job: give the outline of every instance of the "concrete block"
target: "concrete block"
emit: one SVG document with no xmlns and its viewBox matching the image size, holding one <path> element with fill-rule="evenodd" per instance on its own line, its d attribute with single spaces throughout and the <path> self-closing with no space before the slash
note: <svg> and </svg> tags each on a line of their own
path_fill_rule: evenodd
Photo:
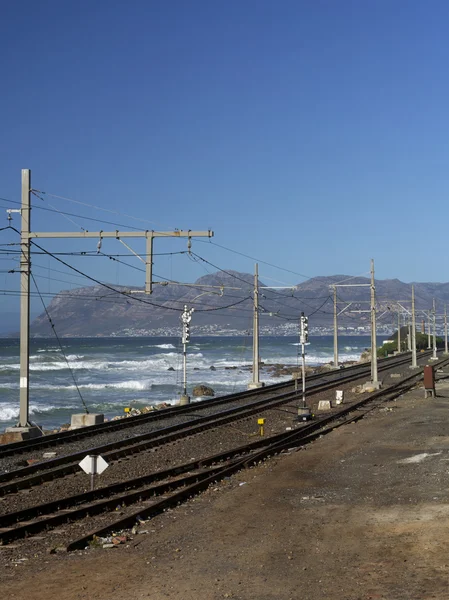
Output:
<svg viewBox="0 0 449 600">
<path fill-rule="evenodd" d="M 263 382 L 252 382 L 248 384 L 247 389 L 249 390 L 253 389 L 257 389 L 265 386 L 265 383 Z"/>
<path fill-rule="evenodd" d="M 318 404 L 318 410 L 330 410 L 332 407 L 331 401 L 327 400 L 320 400 Z"/>
<path fill-rule="evenodd" d="M 17 442 L 35 438 L 43 436 L 42 430 L 36 426 L 22 427 L 14 426 L 5 429 L 5 433 L 1 434 L 0 439 L 0 443 L 4 444 Z"/>
<path fill-rule="evenodd" d="M 378 381 L 376 382 L 369 381 L 364 384 L 362 388 L 364 392 L 373 392 L 379 390 L 382 386 L 381 382 Z"/>
<path fill-rule="evenodd" d="M 84 427 L 104 423 L 104 414 L 86 413 L 82 413 L 80 414 L 73 414 L 71 417 L 71 429 L 76 429 Z"/>
<path fill-rule="evenodd" d="M 390 376 L 392 378 L 397 378 L 395 379 L 401 378 L 401 374 L 399 373 L 391 373 Z"/>
<path fill-rule="evenodd" d="M 298 407 L 297 411 L 298 413 L 297 420 L 300 421 L 304 422 L 310 420 L 312 417 L 312 413 L 310 408 L 306 406 L 300 406 L 302 407 Z"/>
</svg>

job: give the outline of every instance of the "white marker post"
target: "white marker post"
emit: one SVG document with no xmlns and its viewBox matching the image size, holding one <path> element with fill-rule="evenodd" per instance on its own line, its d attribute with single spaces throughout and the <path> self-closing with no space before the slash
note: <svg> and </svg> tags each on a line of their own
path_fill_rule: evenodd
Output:
<svg viewBox="0 0 449 600">
<path fill-rule="evenodd" d="M 109 466 L 102 456 L 94 455 L 88 455 L 78 464 L 86 473 L 91 475 L 91 491 L 94 491 L 95 477 L 96 474 L 100 474 Z"/>
</svg>

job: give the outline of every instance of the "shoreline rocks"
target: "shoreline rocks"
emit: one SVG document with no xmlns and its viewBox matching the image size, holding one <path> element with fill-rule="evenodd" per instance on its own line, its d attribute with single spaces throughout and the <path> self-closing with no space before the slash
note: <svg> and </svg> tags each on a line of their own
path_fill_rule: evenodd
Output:
<svg viewBox="0 0 449 600">
<path fill-rule="evenodd" d="M 215 396 L 215 391 L 210 387 L 206 385 L 202 384 L 195 386 L 192 391 L 192 395 L 195 397 L 208 396 Z"/>
</svg>

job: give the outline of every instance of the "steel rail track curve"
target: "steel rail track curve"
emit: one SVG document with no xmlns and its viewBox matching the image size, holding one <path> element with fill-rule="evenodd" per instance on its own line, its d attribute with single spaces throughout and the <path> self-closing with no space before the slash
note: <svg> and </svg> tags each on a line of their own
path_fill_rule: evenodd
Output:
<svg viewBox="0 0 449 600">
<path fill-rule="evenodd" d="M 298 397 L 296 391 L 292 391 L 267 399 L 262 400 L 203 417 L 184 423 L 174 425 L 145 434 L 140 435 L 60 457 L 4 473 L 0 475 L 0 496 L 15 492 L 76 472 L 79 468 L 78 463 L 87 453 L 102 454 L 106 460 L 112 461 L 156 447 L 217 427 L 224 425 L 236 420 L 246 418 L 256 413 L 278 406 Z M 364 366 L 367 373 L 345 374 L 337 379 L 316 384 L 308 389 L 308 395 L 319 393 L 334 387 L 338 383 L 350 381 L 368 373 L 369 367 Z M 383 365 L 382 370 L 408 362 L 408 357 L 402 357 L 392 365 Z"/>
<path fill-rule="evenodd" d="M 139 510 L 125 517 L 71 541 L 66 547 L 67 551 L 83 549 L 94 539 L 111 532 L 126 529 L 139 522 L 139 519 L 144 519 L 155 516 L 169 507 L 173 507 L 204 490 L 212 484 L 236 472 L 242 468 L 246 468 L 281 452 L 307 444 L 343 425 L 362 418 L 383 402 L 395 399 L 416 385 L 419 380 L 423 378 L 423 371 L 415 373 L 384 390 L 381 390 L 370 397 L 362 400 L 340 411 L 291 434 L 283 434 L 274 442 L 263 449 L 252 454 L 237 460 L 232 460 L 219 471 L 212 473 L 209 477 L 199 478 L 197 482 L 190 484 L 186 483 L 187 487 L 155 502 L 148 507 Z M 376 406 L 370 407 L 361 414 L 351 418 L 343 419 L 349 414 L 365 405 L 376 402 Z M 337 420 L 342 421 L 329 427 L 324 427 Z M 449 359 L 438 366 L 447 365 Z"/>
<path fill-rule="evenodd" d="M 71 550 L 83 547 L 95 536 L 100 536 L 112 530 L 122 529 L 133 525 L 138 517 L 143 518 L 156 515 L 166 508 L 174 505 L 206 488 L 212 483 L 249 465 L 290 448 L 306 444 L 344 424 L 358 420 L 384 402 L 394 399 L 415 385 L 422 377 L 422 369 L 391 386 L 304 427 L 294 432 L 285 432 L 215 455 L 194 461 L 156 473 L 115 484 L 90 492 L 64 498 L 5 515 L 1 518 L 3 527 L 0 531 L 0 542 L 6 544 L 12 541 L 56 526 L 62 523 L 80 519 L 114 509 L 118 503 L 132 504 L 138 502 L 147 503 L 145 507 L 69 543 L 67 549 Z M 344 418 L 363 407 L 363 411 L 355 416 Z M 441 367 L 448 363 L 449 358 L 437 365 Z M 154 486 L 155 481 L 167 480 L 169 480 Z M 183 473 L 188 473 L 183 477 L 172 478 Z M 154 499 L 162 494 L 163 498 Z"/>
<path fill-rule="evenodd" d="M 116 421 L 103 423 L 70 431 L 60 432 L 46 435 L 40 438 L 5 444 L 0 446 L 0 459 L 6 457 L 22 453 L 72 442 L 88 437 L 92 437 L 100 433 L 111 432 L 133 427 L 145 423 L 165 419 L 171 416 L 176 416 L 196 412 L 216 406 L 252 397 L 256 397 L 294 386 L 294 382 L 290 380 L 266 386 L 262 388 L 233 393 L 189 405 L 169 407 L 161 410 Z M 366 369 L 366 362 L 341 369 L 332 370 L 328 373 L 320 373 L 309 376 L 307 382 L 342 373 L 354 373 Z M 379 365 L 393 364 L 412 353 L 407 352 L 397 356 L 379 359 Z M 422 357 L 429 355 L 431 351 L 421 354 Z"/>
</svg>

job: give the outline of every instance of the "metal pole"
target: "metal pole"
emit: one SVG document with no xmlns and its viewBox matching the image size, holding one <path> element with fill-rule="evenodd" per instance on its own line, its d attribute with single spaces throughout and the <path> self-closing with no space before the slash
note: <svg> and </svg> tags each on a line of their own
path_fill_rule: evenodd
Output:
<svg viewBox="0 0 449 600">
<path fill-rule="evenodd" d="M 183 396 L 187 396 L 187 344 L 183 342 Z"/>
<path fill-rule="evenodd" d="M 371 381 L 374 386 L 378 387 L 379 385 L 378 379 L 377 358 L 377 349 L 376 326 L 376 318 L 375 295 L 374 261 L 375 260 L 371 259 L 371 296 L 370 300 L 371 308 Z"/>
<path fill-rule="evenodd" d="M 400 310 L 398 310 L 398 330 L 397 334 L 398 342 L 398 352 L 401 352 L 401 334 L 400 329 L 401 325 L 400 320 Z"/>
<path fill-rule="evenodd" d="M 258 265 L 256 262 L 255 266 L 254 285 L 254 311 L 253 334 L 253 383 L 259 383 L 259 316 L 258 297 L 259 293 L 258 286 Z"/>
<path fill-rule="evenodd" d="M 433 354 L 432 358 L 437 361 L 437 354 L 436 333 L 436 310 L 435 299 L 433 299 L 433 307 L 432 311 L 433 315 Z"/>
<path fill-rule="evenodd" d="M 253 374 L 252 381 L 248 386 L 249 389 L 263 387 L 263 383 L 259 381 L 259 363 L 260 359 L 259 354 L 259 307 L 258 298 L 259 294 L 258 277 L 258 263 L 255 264 L 254 283 L 254 298 L 253 321 Z"/>
<path fill-rule="evenodd" d="M 298 371 L 296 371 L 295 376 L 295 386 L 294 388 L 296 393 L 298 390 Z M 299 339 L 301 343 L 301 322 L 299 322 Z M 298 360 L 297 362 L 299 362 Z"/>
<path fill-rule="evenodd" d="M 31 231 L 30 221 L 31 201 L 31 170 L 22 168 L 22 194 L 21 217 L 21 246 L 20 269 L 21 274 L 20 323 L 20 370 L 19 395 L 20 401 L 19 420 L 16 427 L 7 429 L 26 428 L 27 432 L 17 431 L 17 434 L 35 437 L 43 434 L 40 428 L 29 423 L 29 342 L 30 320 L 30 286 L 31 258 L 30 247 L 32 238 L 47 239 L 51 238 L 60 239 L 68 238 L 72 239 L 111 238 L 119 239 L 123 238 L 146 237 L 146 271 L 145 292 L 151 294 L 152 290 L 153 237 L 183 237 L 189 240 L 193 237 L 213 237 L 213 231 L 179 230 L 170 232 L 152 231 L 105 231 L 94 232 L 90 231 L 74 232 L 43 232 Z"/>
<path fill-rule="evenodd" d="M 334 361 L 333 359 L 334 364 L 334 368 L 339 369 L 338 354 L 338 333 L 337 310 L 337 290 L 335 286 L 333 287 L 334 309 L 333 319 L 334 325 Z"/>
<path fill-rule="evenodd" d="M 153 241 L 154 239 L 153 232 L 148 232 L 148 236 L 146 239 L 146 255 L 145 264 L 146 270 L 145 289 L 145 293 L 152 294 L 153 288 L 152 274 L 153 262 Z"/>
<path fill-rule="evenodd" d="M 412 363 L 411 368 L 417 368 L 417 363 L 416 340 L 416 326 L 415 303 L 415 298 L 414 285 L 412 285 L 412 329 L 411 333 L 412 343 Z"/>
<path fill-rule="evenodd" d="M 429 310 L 427 314 L 428 326 L 428 345 L 427 349 L 431 349 L 431 323 L 430 312 Z"/>
<path fill-rule="evenodd" d="M 448 352 L 448 336 L 447 317 L 447 305 L 445 305 L 444 320 L 445 340 L 445 353 L 447 356 Z"/>
<path fill-rule="evenodd" d="M 185 405 L 190 403 L 190 398 L 187 393 L 187 345 L 190 339 L 190 323 L 194 309 L 192 308 L 189 309 L 187 305 L 184 305 L 184 310 L 181 316 L 182 326 L 182 333 L 183 355 L 183 393 L 180 399 L 180 405 Z"/>
<path fill-rule="evenodd" d="M 302 342 L 302 406 L 305 407 L 306 405 L 306 390 L 305 369 L 305 342 L 303 337 Z"/>
<path fill-rule="evenodd" d="M 91 491 L 94 491 L 95 485 L 95 476 L 97 472 L 97 462 L 98 456 L 96 455 L 91 455 Z"/>
<path fill-rule="evenodd" d="M 28 169 L 22 169 L 22 199 L 21 222 L 21 246 L 20 269 L 21 290 L 20 303 L 20 409 L 18 427 L 28 427 L 32 425 L 29 422 L 29 344 L 30 322 L 30 282 L 31 260 L 30 246 L 31 242 L 29 237 L 30 229 L 30 207 L 31 185 L 31 171 Z"/>
</svg>

